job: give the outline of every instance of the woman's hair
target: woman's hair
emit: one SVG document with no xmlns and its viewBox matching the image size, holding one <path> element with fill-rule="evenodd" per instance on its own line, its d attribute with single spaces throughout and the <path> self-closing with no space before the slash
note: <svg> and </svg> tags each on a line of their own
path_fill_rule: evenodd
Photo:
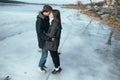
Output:
<svg viewBox="0 0 120 80">
<path fill-rule="evenodd" d="M 42 12 L 47 12 L 52 11 L 52 7 L 49 5 L 44 5 L 43 8 Z"/>
<path fill-rule="evenodd" d="M 54 19 L 55 20 L 60 23 L 61 26 L 61 22 L 60 11 L 58 10 L 52 10 L 52 12 Z"/>
</svg>

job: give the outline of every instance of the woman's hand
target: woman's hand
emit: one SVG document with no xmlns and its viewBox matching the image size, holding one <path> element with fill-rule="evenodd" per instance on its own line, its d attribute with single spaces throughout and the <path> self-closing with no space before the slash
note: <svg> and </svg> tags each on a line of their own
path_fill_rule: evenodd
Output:
<svg viewBox="0 0 120 80">
<path fill-rule="evenodd" d="M 52 38 L 52 41 L 55 41 L 55 38 Z"/>
</svg>

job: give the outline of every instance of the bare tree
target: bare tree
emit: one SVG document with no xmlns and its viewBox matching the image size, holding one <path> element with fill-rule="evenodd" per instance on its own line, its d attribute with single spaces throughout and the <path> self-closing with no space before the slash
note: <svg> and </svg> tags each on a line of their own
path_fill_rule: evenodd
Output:
<svg viewBox="0 0 120 80">
<path fill-rule="evenodd" d="M 115 20 L 118 14 L 118 4 L 119 0 L 115 0 L 114 9 L 115 7 L 115 13 L 114 20 Z"/>
<path fill-rule="evenodd" d="M 104 1 L 107 6 L 107 0 L 104 0 Z"/>
<path fill-rule="evenodd" d="M 92 8 L 93 7 L 94 9 L 94 5 L 92 1 L 92 0 L 90 0 Z"/>
<path fill-rule="evenodd" d="M 92 0 L 90 0 L 91 4 L 91 7 L 94 8 L 94 12 L 96 13 L 96 11 L 94 7 L 94 4 Z"/>
<path fill-rule="evenodd" d="M 79 8 L 82 4 L 80 0 L 77 0 L 77 5 Z"/>
</svg>

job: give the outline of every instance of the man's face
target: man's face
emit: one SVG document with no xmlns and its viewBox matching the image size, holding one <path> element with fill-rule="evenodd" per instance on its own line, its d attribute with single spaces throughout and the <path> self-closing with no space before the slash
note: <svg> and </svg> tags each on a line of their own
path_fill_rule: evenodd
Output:
<svg viewBox="0 0 120 80">
<path fill-rule="evenodd" d="M 51 12 L 52 11 L 47 11 L 49 12 L 44 12 L 45 17 L 46 16 L 49 16 Z"/>
</svg>

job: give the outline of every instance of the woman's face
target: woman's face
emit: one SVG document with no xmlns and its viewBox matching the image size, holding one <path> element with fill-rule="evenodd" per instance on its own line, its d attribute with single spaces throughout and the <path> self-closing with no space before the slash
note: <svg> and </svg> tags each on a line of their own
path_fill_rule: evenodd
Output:
<svg viewBox="0 0 120 80">
<path fill-rule="evenodd" d="M 54 18 L 53 13 L 51 11 L 50 16 L 52 18 Z"/>
</svg>

